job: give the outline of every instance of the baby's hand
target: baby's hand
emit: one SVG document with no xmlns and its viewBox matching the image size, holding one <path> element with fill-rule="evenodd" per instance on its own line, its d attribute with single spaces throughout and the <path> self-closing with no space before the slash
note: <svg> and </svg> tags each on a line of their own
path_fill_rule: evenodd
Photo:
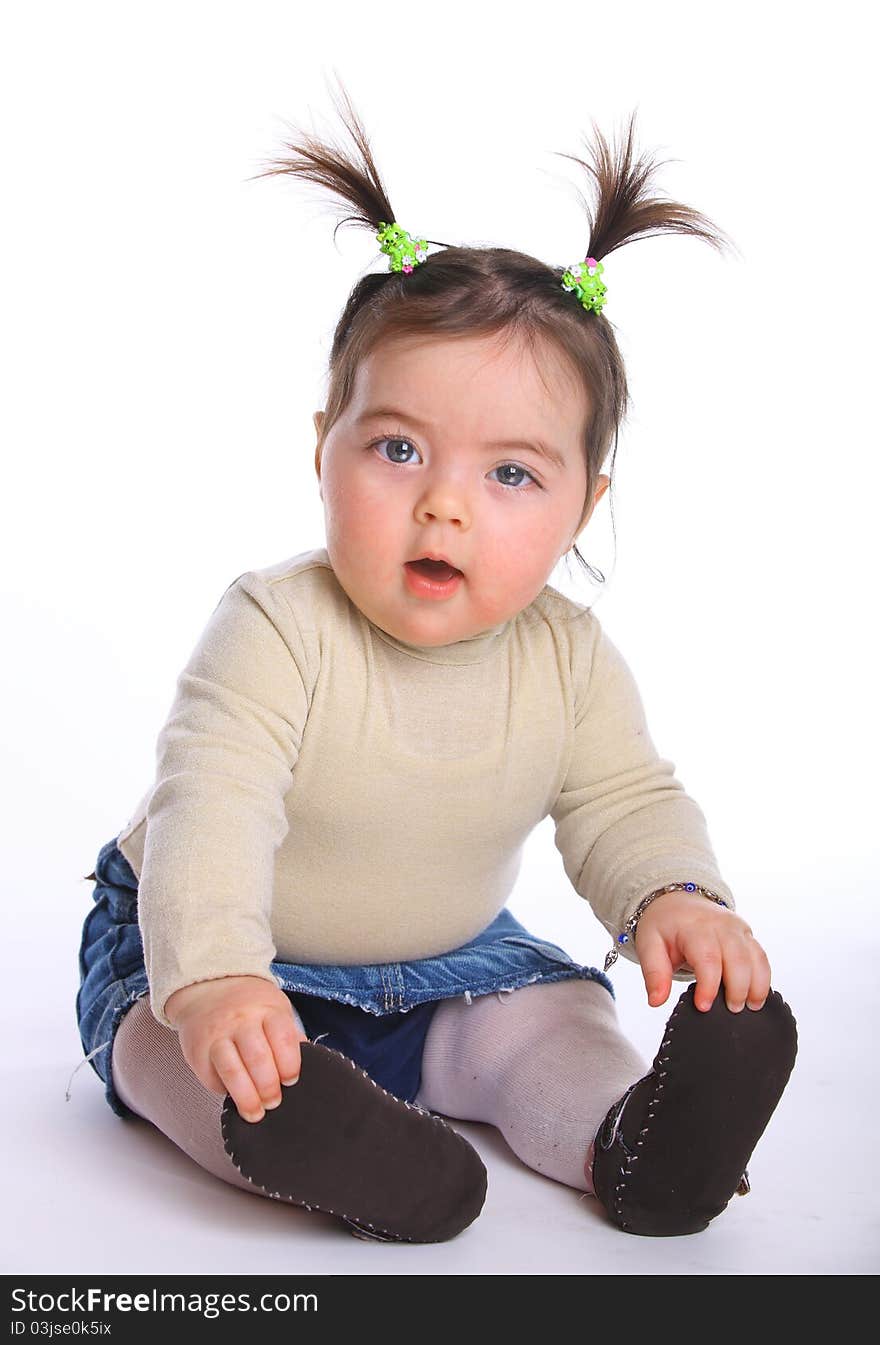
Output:
<svg viewBox="0 0 880 1345">
<path fill-rule="evenodd" d="M 636 927 L 636 949 L 648 993 L 649 1004 L 656 1006 L 665 1002 L 671 989 L 673 971 L 692 970 L 698 978 L 693 998 L 697 1008 L 707 1010 L 712 1007 L 723 978 L 728 1009 L 738 1013 L 747 1002 L 750 1009 L 759 1010 L 763 1005 L 770 991 L 771 969 L 766 953 L 752 935 L 751 927 L 735 913 L 702 896 L 676 890 L 657 897 L 645 909 Z"/>
<path fill-rule="evenodd" d="M 229 1093 L 243 1119 L 254 1122 L 262 1120 L 266 1109 L 281 1105 L 281 1084 L 295 1082 L 300 1072 L 300 1042 L 309 1038 L 299 1030 L 290 998 L 277 986 L 258 976 L 229 976 L 195 983 L 174 992 L 165 1003 L 165 1013 L 178 1032 L 181 1050 L 194 1073 L 209 1090 L 222 1094 Z"/>
</svg>

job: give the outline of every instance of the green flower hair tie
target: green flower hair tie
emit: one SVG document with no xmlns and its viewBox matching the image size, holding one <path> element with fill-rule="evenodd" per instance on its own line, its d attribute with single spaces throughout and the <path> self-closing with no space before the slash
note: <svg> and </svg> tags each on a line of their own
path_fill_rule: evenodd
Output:
<svg viewBox="0 0 880 1345">
<path fill-rule="evenodd" d="M 398 272 L 411 273 L 415 266 L 427 259 L 427 239 L 414 239 L 396 223 L 380 222 L 380 227 L 376 237 L 381 245 L 381 251 L 390 257 L 389 270 Z"/>
<path fill-rule="evenodd" d="M 573 266 L 564 272 L 561 286 L 568 291 L 574 291 L 585 310 L 600 313 L 606 300 L 607 287 L 600 278 L 604 270 L 602 263 L 588 256 L 584 261 Z"/>
</svg>

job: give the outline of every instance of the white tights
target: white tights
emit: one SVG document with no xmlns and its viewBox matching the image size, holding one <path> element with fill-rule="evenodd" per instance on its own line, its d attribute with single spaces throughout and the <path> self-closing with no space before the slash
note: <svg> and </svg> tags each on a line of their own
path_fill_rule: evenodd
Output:
<svg viewBox="0 0 880 1345">
<path fill-rule="evenodd" d="M 465 1000 L 464 996 L 440 1001 L 430 1022 L 423 1053 L 421 1084 L 414 1102 L 446 1117 L 493 1124 L 523 1163 L 546 1176 L 583 1191 L 592 1191 L 585 1165 L 592 1141 L 610 1106 L 650 1068 L 619 1028 L 615 1003 L 601 982 L 575 979 L 531 985 Z M 124 1104 L 156 1127 L 201 1166 L 226 1182 L 258 1194 L 265 1194 L 238 1171 L 224 1149 L 220 1129 L 221 1095 L 211 1092 L 196 1078 L 181 1052 L 177 1033 L 156 1021 L 144 996 L 124 1015 L 113 1044 L 112 1069 L 115 1088 Z"/>
</svg>

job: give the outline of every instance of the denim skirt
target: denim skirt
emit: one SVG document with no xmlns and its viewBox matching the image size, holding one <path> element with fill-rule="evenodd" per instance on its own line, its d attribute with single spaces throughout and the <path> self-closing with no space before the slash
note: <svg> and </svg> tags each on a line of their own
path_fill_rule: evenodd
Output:
<svg viewBox="0 0 880 1345">
<path fill-rule="evenodd" d="M 496 992 L 509 992 L 527 984 L 577 978 L 600 981 L 614 998 L 613 985 L 603 971 L 578 964 L 556 945 L 531 935 L 505 907 L 486 929 L 464 945 L 441 955 L 411 961 L 354 965 L 272 962 L 269 967 L 301 1018 L 306 1035 L 348 1055 L 387 1091 L 412 1103 L 420 1086 L 422 1053 L 432 1014 L 442 999 L 461 996 L 466 1000 Z M 138 879 L 113 838 L 101 847 L 94 871 L 93 903 L 84 920 L 79 957 L 80 985 L 76 1000 L 76 1016 L 85 1056 L 105 1086 L 105 1099 L 113 1111 L 122 1118 L 134 1115 L 114 1090 L 111 1065 L 114 1036 L 126 1011 L 149 992 L 137 907 Z"/>
</svg>

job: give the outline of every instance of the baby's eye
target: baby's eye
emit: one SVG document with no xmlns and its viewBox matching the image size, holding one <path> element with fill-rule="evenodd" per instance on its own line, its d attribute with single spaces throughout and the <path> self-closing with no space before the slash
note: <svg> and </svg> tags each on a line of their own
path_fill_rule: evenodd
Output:
<svg viewBox="0 0 880 1345">
<path fill-rule="evenodd" d="M 381 444 L 404 445 L 417 452 L 409 441 L 400 437 L 388 437 L 375 441 L 370 446 L 377 449 Z M 410 459 L 403 459 L 397 456 L 385 457 L 385 454 L 380 454 L 387 461 L 405 465 Z M 397 449 L 391 449 L 392 453 L 396 453 Z"/>
<path fill-rule="evenodd" d="M 525 469 L 514 463 L 507 463 L 494 470 L 498 472 L 511 472 L 516 473 L 531 480 L 534 484 L 539 486 L 540 484 L 534 476 Z M 509 479 L 505 480 L 501 479 L 500 484 L 507 486 L 518 486 L 520 482 L 514 482 Z"/>
<path fill-rule="evenodd" d="M 400 450 L 399 446 L 404 446 L 404 451 L 418 453 L 411 441 L 399 436 L 381 438 L 372 442 L 369 447 L 380 451 L 380 456 L 390 463 L 400 465 L 409 465 L 413 458 L 399 456 Z M 522 494 L 521 487 L 524 483 L 524 478 L 540 489 L 540 483 L 530 472 L 516 464 L 511 462 L 494 469 L 492 475 L 496 472 L 511 472 L 518 475 L 518 480 L 502 479 L 499 483 Z M 382 450 L 381 445 L 392 445 L 387 454 Z"/>
</svg>

